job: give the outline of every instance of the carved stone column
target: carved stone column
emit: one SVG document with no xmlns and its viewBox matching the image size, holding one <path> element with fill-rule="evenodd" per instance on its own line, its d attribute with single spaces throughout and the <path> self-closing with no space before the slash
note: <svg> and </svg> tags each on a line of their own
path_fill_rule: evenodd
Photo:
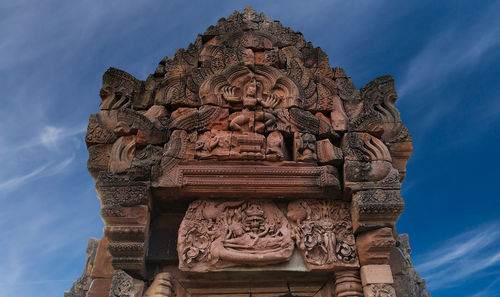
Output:
<svg viewBox="0 0 500 297">
<path fill-rule="evenodd" d="M 336 297 L 348 297 L 363 296 L 363 290 L 361 284 L 360 276 L 358 270 L 344 270 L 342 271 L 338 271 L 334 273 L 335 279 L 335 291 Z"/>
<path fill-rule="evenodd" d="M 96 187 L 102 204 L 101 216 L 106 225 L 104 229 L 104 234 L 109 240 L 108 249 L 112 257 L 111 262 L 115 269 L 122 269 L 127 271 L 136 275 L 144 275 L 145 261 L 145 255 L 147 247 L 147 241 L 150 219 L 150 213 L 149 209 L 150 197 L 149 184 L 144 182 L 140 182 L 125 180 L 111 173 L 101 173 L 98 178 Z"/>
</svg>

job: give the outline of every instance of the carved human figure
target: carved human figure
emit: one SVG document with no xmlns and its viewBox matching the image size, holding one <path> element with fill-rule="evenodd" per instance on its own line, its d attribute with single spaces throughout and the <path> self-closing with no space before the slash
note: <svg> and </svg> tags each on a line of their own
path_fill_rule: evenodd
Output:
<svg viewBox="0 0 500 297">
<path fill-rule="evenodd" d="M 310 269 L 329 269 L 337 267 L 357 267 L 357 257 L 352 229 L 350 222 L 350 216 L 346 205 L 340 202 L 336 203 L 326 200 L 295 200 L 288 205 L 288 211 L 287 216 L 291 221 L 294 228 L 294 238 L 298 248 L 302 251 L 307 264 Z"/>
<path fill-rule="evenodd" d="M 286 220 L 279 209 L 270 201 L 245 200 L 220 202 L 208 200 L 197 200 L 191 204 L 179 229 L 178 249 L 179 257 L 179 269 L 187 271 L 207 271 L 223 267 L 243 265 L 262 265 L 282 262 L 288 260 L 293 250 L 293 244 L 289 228 Z"/>
<path fill-rule="evenodd" d="M 276 131 L 270 133 L 267 137 L 266 154 L 266 160 L 271 161 L 277 161 L 288 160 L 288 154 L 284 138 L 280 132 Z"/>
<path fill-rule="evenodd" d="M 257 101 L 261 101 L 260 95 L 262 86 L 261 83 L 256 80 L 255 76 L 252 76 L 249 82 L 245 85 L 243 95 L 243 105 L 247 107 L 251 107 L 256 105 Z"/>
<path fill-rule="evenodd" d="M 296 133 L 294 138 L 294 148 L 295 158 L 293 158 L 297 161 L 312 161 L 317 160 L 316 145 L 316 139 L 314 135 L 309 133 Z"/>
<path fill-rule="evenodd" d="M 236 131 L 248 132 L 253 130 L 252 120 L 248 114 L 249 110 L 245 108 L 244 112 L 242 112 L 231 120 L 230 125 L 231 130 Z M 248 125 L 248 129 L 243 128 L 246 125 Z M 249 131 L 244 131 L 247 130 Z"/>
</svg>

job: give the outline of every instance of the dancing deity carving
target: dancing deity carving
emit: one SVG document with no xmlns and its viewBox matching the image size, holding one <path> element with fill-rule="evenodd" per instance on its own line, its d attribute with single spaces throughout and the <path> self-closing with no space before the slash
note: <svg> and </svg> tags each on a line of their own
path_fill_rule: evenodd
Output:
<svg viewBox="0 0 500 297">
<path fill-rule="evenodd" d="M 287 215 L 294 230 L 294 238 L 297 246 L 302 252 L 307 265 L 312 270 L 332 269 L 340 267 L 358 267 L 358 260 L 348 207 L 345 203 L 328 200 L 295 200 L 288 205 L 288 213 Z"/>
</svg>

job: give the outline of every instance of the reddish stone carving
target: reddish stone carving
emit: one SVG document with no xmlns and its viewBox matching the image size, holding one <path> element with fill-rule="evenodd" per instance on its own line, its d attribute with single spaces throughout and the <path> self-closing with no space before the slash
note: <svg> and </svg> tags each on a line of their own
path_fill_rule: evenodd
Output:
<svg viewBox="0 0 500 297">
<path fill-rule="evenodd" d="M 241 109 L 242 107 L 253 108 L 258 105 L 268 108 L 272 108 L 276 107 L 287 108 L 298 104 L 299 90 L 295 83 L 284 75 L 277 68 L 266 66 L 257 66 L 252 70 L 244 66 L 234 66 L 226 69 L 219 75 L 211 76 L 200 85 L 199 92 L 202 104 L 208 104 L 237 109 Z M 251 58 L 247 53 L 243 59 Z M 253 51 L 245 51 L 248 53 Z"/>
<path fill-rule="evenodd" d="M 171 274 L 167 272 L 163 272 L 156 275 L 153 282 L 144 294 L 144 297 L 173 297 L 175 296 L 173 280 Z"/>
<path fill-rule="evenodd" d="M 299 249 L 303 252 L 306 263 L 311 270 L 337 269 L 359 267 L 354 236 L 352 232 L 351 221 L 349 211 L 347 205 L 342 202 L 334 202 L 330 200 L 294 200 L 288 206 L 288 216 L 294 229 L 294 238 Z"/>
<path fill-rule="evenodd" d="M 122 270 L 117 270 L 114 274 L 111 282 L 111 286 L 109 294 L 109 297 L 140 297 L 143 295 L 144 283 L 143 281 L 135 279 Z"/>
<path fill-rule="evenodd" d="M 231 143 L 232 139 L 231 136 L 231 132 L 214 130 L 205 132 L 198 137 L 195 148 L 196 152 L 195 158 L 201 160 L 205 159 L 209 159 L 228 160 L 230 156 Z"/>
<path fill-rule="evenodd" d="M 366 133 L 347 133 L 342 140 L 342 148 L 345 157 L 344 170 L 344 174 L 345 186 L 353 190 L 359 190 L 375 188 L 390 189 L 399 189 L 401 185 L 398 171 L 392 167 L 392 158 L 387 148 L 382 141 Z"/>
<path fill-rule="evenodd" d="M 352 297 L 357 296 L 362 297 L 364 296 L 360 278 L 358 270 L 343 270 L 335 272 L 335 297 Z"/>
<path fill-rule="evenodd" d="M 199 197 L 216 198 L 224 197 L 229 198 L 239 197 L 244 198 L 329 198 L 339 194 L 340 187 L 338 179 L 338 172 L 336 168 L 331 166 L 319 166 L 298 164 L 294 162 L 283 162 L 277 166 L 270 166 L 265 163 L 258 163 L 250 164 L 242 162 L 237 162 L 221 164 L 223 162 L 208 162 L 202 163 L 198 161 L 181 163 L 180 159 L 171 158 L 169 164 L 177 164 L 167 175 L 162 175 L 152 186 L 159 189 L 166 188 L 169 197 L 186 197 L 195 198 Z"/>
<path fill-rule="evenodd" d="M 387 248 L 393 243 L 386 228 L 394 226 L 405 205 L 399 191 L 406 172 L 406 163 L 412 152 L 411 138 L 394 105 L 397 97 L 392 76 L 377 78 L 358 90 L 342 68 L 331 68 L 326 54 L 305 40 L 301 34 L 248 8 L 212 25 L 189 46 L 162 60 L 154 72 L 142 81 L 123 71 L 111 68 L 104 74 L 99 113 L 90 117 L 85 139 L 89 153 L 88 168 L 97 183 L 96 188 L 102 204 L 106 252 L 99 251 L 99 267 L 89 279 L 90 287 L 86 296 L 104 297 L 113 296 L 140 296 L 139 291 L 122 289 L 138 280 L 152 284 L 144 296 L 164 296 L 183 295 L 183 284 L 190 288 L 186 294 L 241 295 L 253 292 L 249 286 L 244 291 L 236 273 L 230 287 L 219 278 L 218 288 L 211 291 L 213 274 L 193 274 L 187 272 L 208 272 L 234 266 L 260 266 L 230 268 L 235 271 L 263 270 L 270 279 L 263 281 L 261 292 L 273 292 L 279 295 L 315 292 L 328 280 L 325 273 L 309 273 L 304 270 L 335 270 L 335 296 L 362 296 L 359 282 L 357 245 L 362 263 L 386 264 Z M 281 269 L 292 273 L 282 283 Z M 169 264 L 178 259 L 183 272 Z M 117 274 L 112 287 L 110 273 L 113 269 Z M 291 256 L 296 243 L 299 253 Z M 283 216 L 288 204 L 288 220 Z M 117 283 L 125 284 L 116 292 Z M 353 234 L 359 234 L 356 243 Z M 299 271 L 300 277 L 291 277 Z"/>
<path fill-rule="evenodd" d="M 317 146 L 318 162 L 321 164 L 329 164 L 338 165 L 342 163 L 343 159 L 343 153 L 341 149 L 333 145 L 328 139 L 324 139 L 324 140 L 317 141 Z"/>
<path fill-rule="evenodd" d="M 231 144 L 230 159 L 239 160 L 265 160 L 265 147 L 266 141 L 265 136 L 259 134 L 253 133 L 239 133 L 233 132 L 231 135 Z"/>
<path fill-rule="evenodd" d="M 394 289 L 391 285 L 387 284 L 372 284 L 364 287 L 363 292 L 364 290 L 364 296 L 367 297 L 396 297 L 396 294 Z"/>
<path fill-rule="evenodd" d="M 309 133 L 295 133 L 294 140 L 294 161 L 317 161 L 317 156 L 316 139 L 314 135 Z"/>
<path fill-rule="evenodd" d="M 178 246 L 179 262 L 179 269 L 187 271 L 208 271 L 230 266 L 263 265 L 287 261 L 291 256 L 293 249 L 293 244 L 287 220 L 278 208 L 270 201 L 247 200 L 229 201 L 220 202 L 207 200 L 198 200 L 190 204 L 179 230 Z"/>
<path fill-rule="evenodd" d="M 360 263 L 361 265 L 380 264 L 387 264 L 389 260 L 389 256 L 396 243 L 392 235 L 392 228 L 381 228 L 376 230 L 366 232 L 358 235 L 356 242 L 357 247 L 359 256 Z"/>
<path fill-rule="evenodd" d="M 136 136 L 122 136 L 114 143 L 111 149 L 110 159 L 109 164 L 109 171 L 116 173 L 122 173 L 127 171 L 131 167 L 133 158 L 135 153 L 136 143 Z"/>
<path fill-rule="evenodd" d="M 351 212 L 352 214 L 353 226 L 355 233 L 376 228 L 385 227 L 393 227 L 404 209 L 404 201 L 398 190 L 387 190 L 375 189 L 377 190 L 360 191 L 353 194 Z"/>
<path fill-rule="evenodd" d="M 265 154 L 266 160 L 271 161 L 278 161 L 289 160 L 289 156 L 283 135 L 279 131 L 275 131 L 270 133 L 267 137 L 266 150 Z"/>
<path fill-rule="evenodd" d="M 103 77 L 103 86 L 100 93 L 102 100 L 100 107 L 101 110 L 116 109 L 130 106 L 134 96 L 138 95 L 141 90 L 141 81 L 138 80 L 131 75 L 121 70 L 114 68 L 109 68 L 105 73 Z"/>
</svg>

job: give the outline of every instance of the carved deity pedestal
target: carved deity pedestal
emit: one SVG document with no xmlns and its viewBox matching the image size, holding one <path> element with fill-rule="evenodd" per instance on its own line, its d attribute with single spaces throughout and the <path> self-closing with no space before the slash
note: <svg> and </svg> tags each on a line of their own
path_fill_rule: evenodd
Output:
<svg viewBox="0 0 500 297">
<path fill-rule="evenodd" d="M 404 203 L 399 191 L 406 172 L 405 165 L 412 152 L 411 139 L 394 106 L 396 98 L 393 79 L 389 76 L 378 78 L 357 90 L 342 68 L 331 68 L 326 54 L 305 41 L 301 33 L 297 33 L 247 7 L 210 27 L 185 49 L 178 50 L 173 57 L 163 59 L 154 73 L 143 82 L 120 70 L 111 68 L 104 74 L 100 112 L 90 117 L 86 140 L 89 153 L 88 168 L 95 181 L 102 208 L 101 215 L 105 224 L 103 240 L 92 242 L 84 274 L 65 295 L 69 297 L 92 296 L 96 297 L 295 296 L 393 296 L 400 289 L 393 280 L 391 267 L 405 267 L 399 271 L 401 280 L 412 266 L 404 261 L 407 251 L 395 255 L 389 266 L 389 255 L 395 254 L 395 223 L 403 211 Z"/>
</svg>

